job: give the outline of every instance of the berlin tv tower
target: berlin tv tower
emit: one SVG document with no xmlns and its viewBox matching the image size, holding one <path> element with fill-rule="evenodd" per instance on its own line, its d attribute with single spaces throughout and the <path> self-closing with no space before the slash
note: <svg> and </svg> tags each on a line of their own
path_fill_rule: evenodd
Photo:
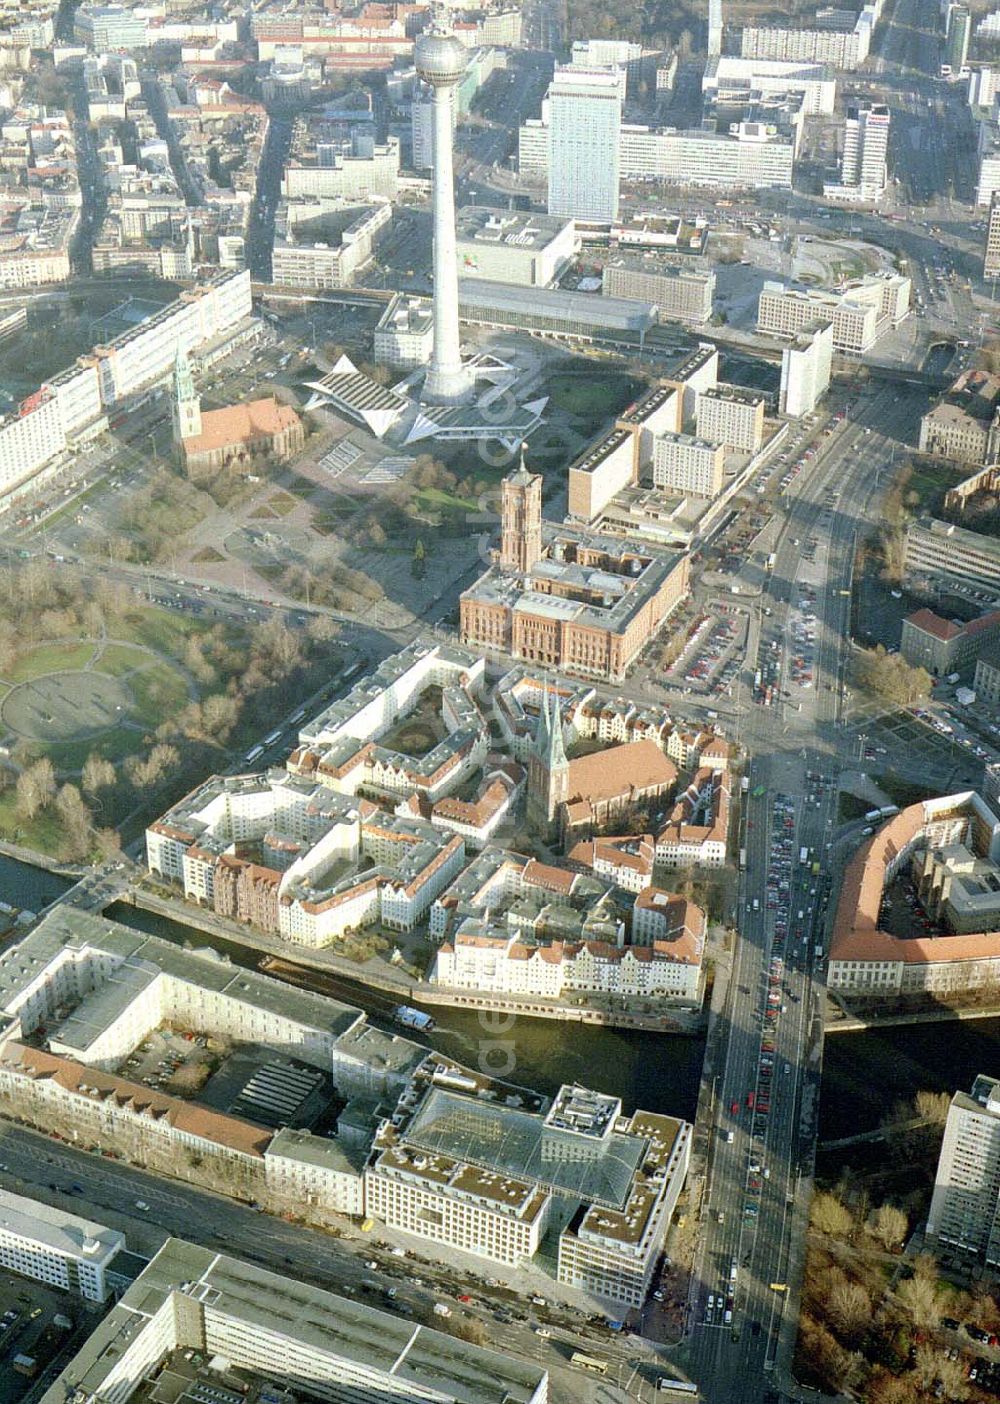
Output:
<svg viewBox="0 0 1000 1404">
<path fill-rule="evenodd" d="M 416 41 L 414 56 L 417 73 L 432 89 L 433 203 L 433 260 L 434 282 L 433 305 L 433 349 L 425 380 L 423 398 L 430 403 L 447 404 L 459 402 L 471 388 L 471 377 L 462 365 L 460 352 L 454 186 L 452 113 L 455 88 L 465 73 L 469 54 L 448 25 L 443 7 L 436 7 L 430 27 Z"/>
</svg>

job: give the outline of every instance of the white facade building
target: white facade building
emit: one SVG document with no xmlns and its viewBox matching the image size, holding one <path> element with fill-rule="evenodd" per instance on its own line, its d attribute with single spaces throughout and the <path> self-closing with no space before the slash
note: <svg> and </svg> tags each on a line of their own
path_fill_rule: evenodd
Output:
<svg viewBox="0 0 1000 1404">
<path fill-rule="evenodd" d="M 828 198 L 853 202 L 876 203 L 884 194 L 888 180 L 887 160 L 890 126 L 889 108 L 883 104 L 874 104 L 867 106 L 852 106 L 847 109 L 845 127 L 840 184 L 826 184 L 823 191 Z"/>
<path fill-rule="evenodd" d="M 0 1189 L 0 1267 L 96 1302 L 105 1302 L 111 1290 L 108 1272 L 116 1256 L 125 1247 L 125 1236 L 120 1232 L 35 1200 Z"/>
<path fill-rule="evenodd" d="M 976 1078 L 971 1095 L 959 1092 L 953 1096 L 946 1123 L 927 1223 L 927 1236 L 937 1240 L 946 1251 L 972 1255 L 991 1268 L 1000 1267 L 1000 1081 L 982 1074 Z"/>
<path fill-rule="evenodd" d="M 617 69 L 557 67 L 548 94 L 549 113 L 548 214 L 609 224 L 618 217 L 620 144 L 624 74 Z"/>
<path fill-rule="evenodd" d="M 696 434 L 699 439 L 752 453 L 759 449 L 763 441 L 765 399 L 763 395 L 731 385 L 719 384 L 698 394 L 696 405 Z"/>
<path fill-rule="evenodd" d="M 42 1397 L 42 1404 L 57 1404 L 80 1395 L 114 1404 L 126 1404 L 176 1351 L 207 1362 L 202 1374 L 194 1374 L 188 1389 L 197 1397 L 227 1397 L 248 1382 L 251 1394 L 265 1393 L 290 1381 L 301 1381 L 301 1392 L 332 1401 L 377 1399 L 385 1404 L 495 1404 L 499 1398 L 515 1404 L 547 1404 L 549 1378 L 544 1368 L 507 1352 L 487 1350 L 332 1292 L 299 1281 L 287 1271 L 275 1273 L 223 1253 L 178 1239 L 169 1239 Z"/>
<path fill-rule="evenodd" d="M 653 459 L 653 480 L 656 487 L 676 493 L 688 494 L 711 499 L 718 495 L 724 484 L 725 449 L 722 443 L 709 441 L 684 433 L 668 433 L 655 438 Z"/>
<path fill-rule="evenodd" d="M 798 334 L 793 342 L 783 349 L 779 398 L 779 413 L 794 418 L 811 414 L 830 385 L 833 353 L 833 319 L 818 320 Z"/>
</svg>

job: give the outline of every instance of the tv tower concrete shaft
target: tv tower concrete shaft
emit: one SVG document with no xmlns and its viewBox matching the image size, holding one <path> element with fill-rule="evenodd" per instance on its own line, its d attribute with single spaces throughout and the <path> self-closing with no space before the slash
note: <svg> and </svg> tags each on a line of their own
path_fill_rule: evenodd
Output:
<svg viewBox="0 0 1000 1404">
<path fill-rule="evenodd" d="M 433 403 L 451 403 L 460 400 L 469 389 L 469 377 L 463 369 L 460 354 L 454 184 L 452 107 L 455 89 L 464 74 L 468 59 L 467 51 L 442 20 L 436 20 L 415 45 L 415 65 L 419 76 L 432 87 L 432 121 L 433 165 L 432 176 L 433 220 L 434 322 L 432 355 L 425 380 L 424 398 Z"/>
</svg>

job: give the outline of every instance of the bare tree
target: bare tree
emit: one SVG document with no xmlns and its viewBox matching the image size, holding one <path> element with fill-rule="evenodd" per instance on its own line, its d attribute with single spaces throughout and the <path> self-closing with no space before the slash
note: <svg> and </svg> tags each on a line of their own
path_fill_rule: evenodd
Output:
<svg viewBox="0 0 1000 1404">
<path fill-rule="evenodd" d="M 853 1219 L 849 1210 L 832 1194 L 822 1191 L 814 1197 L 810 1212 L 810 1222 L 818 1232 L 834 1236 L 847 1236 L 853 1225 Z"/>
<path fill-rule="evenodd" d="M 917 1093 L 915 1099 L 915 1108 L 916 1114 L 934 1125 L 944 1125 L 947 1119 L 951 1099 L 947 1093 L 922 1090 Z"/>
<path fill-rule="evenodd" d="M 897 1296 L 901 1304 L 918 1327 L 927 1328 L 937 1325 L 940 1318 L 940 1312 L 937 1301 L 936 1282 L 922 1276 L 914 1276 L 902 1282 L 897 1290 Z"/>
<path fill-rule="evenodd" d="M 79 790 L 75 785 L 67 783 L 61 787 L 56 798 L 56 808 L 62 821 L 66 845 L 70 857 L 76 859 L 84 858 L 89 854 L 91 847 L 91 817 L 90 812 Z"/>
<path fill-rule="evenodd" d="M 121 838 L 116 829 L 106 827 L 95 830 L 94 843 L 101 858 L 107 860 L 114 857 L 121 852 Z"/>
<path fill-rule="evenodd" d="M 830 1284 L 826 1302 L 827 1318 L 838 1333 L 852 1344 L 858 1340 L 871 1321 L 871 1300 L 867 1291 L 858 1283 L 850 1281 L 840 1270 Z"/>
<path fill-rule="evenodd" d="M 19 815 L 27 820 L 34 819 L 41 810 L 51 803 L 56 793 L 55 773 L 51 761 L 44 756 L 22 771 L 17 783 L 17 810 Z"/>
<path fill-rule="evenodd" d="M 96 753 L 91 753 L 84 764 L 81 778 L 82 788 L 86 794 L 94 795 L 103 789 L 112 787 L 116 783 L 117 774 L 113 763 Z"/>
<path fill-rule="evenodd" d="M 873 1215 L 870 1226 L 872 1234 L 888 1250 L 901 1245 L 905 1239 L 908 1228 L 908 1218 L 902 1210 L 892 1204 L 882 1204 Z"/>
</svg>

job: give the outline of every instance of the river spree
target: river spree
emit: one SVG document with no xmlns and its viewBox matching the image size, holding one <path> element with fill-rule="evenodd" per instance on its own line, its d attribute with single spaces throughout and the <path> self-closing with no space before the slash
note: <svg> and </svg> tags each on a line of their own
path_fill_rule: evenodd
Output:
<svg viewBox="0 0 1000 1404">
<path fill-rule="evenodd" d="M 576 1080 L 622 1098 L 627 1110 L 639 1107 L 687 1118 L 694 1117 L 704 1046 L 703 1040 L 519 1017 L 510 1028 L 493 1028 L 487 1016 L 465 1010 L 435 1009 L 437 1027 L 428 1040 L 437 1050 L 475 1068 L 481 1061 L 514 1081 L 551 1093 L 561 1082 Z M 977 1073 L 1000 1074 L 1000 1019 L 904 1026 L 875 1033 L 833 1035 L 826 1040 L 820 1115 L 820 1139 L 830 1139 L 877 1128 L 881 1118 L 897 1102 L 924 1088 L 949 1092 L 970 1086 Z M 68 880 L 0 855 L 0 899 L 35 912 L 68 889 Z M 120 903 L 108 915 L 130 926 L 195 946 L 207 944 L 205 933 Z M 385 998 L 375 999 L 363 985 L 344 980 L 340 992 L 343 998 L 367 1010 L 378 1023 Z M 255 965 L 255 957 L 236 946 L 212 942 L 240 964 Z"/>
<path fill-rule="evenodd" d="M 481 1068 L 551 1095 L 561 1083 L 576 1081 L 622 1098 L 627 1110 L 638 1108 L 694 1119 L 704 1049 L 704 1040 L 626 1030 L 608 1029 L 577 1023 L 524 1018 L 498 1023 L 499 1016 L 436 1006 L 432 1011 L 437 1027 L 423 1042 L 470 1067 Z M 120 903 L 108 912 L 113 919 L 174 941 L 188 942 L 193 946 L 211 944 L 241 964 L 256 965 L 255 954 L 158 915 Z M 385 997 L 374 996 L 365 986 L 345 979 L 336 981 L 338 996 L 365 1009 L 376 1023 L 384 1023 Z"/>
</svg>

